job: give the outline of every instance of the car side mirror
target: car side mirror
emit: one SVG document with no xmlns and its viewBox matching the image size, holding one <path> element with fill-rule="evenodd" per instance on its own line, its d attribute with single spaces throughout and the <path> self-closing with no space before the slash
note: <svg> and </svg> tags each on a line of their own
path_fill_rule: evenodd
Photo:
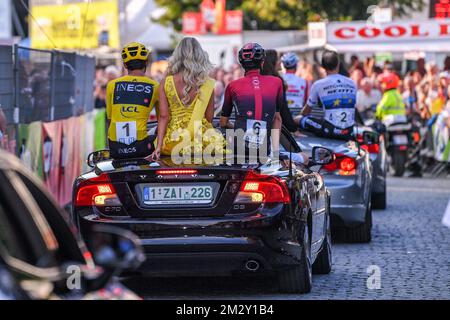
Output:
<svg viewBox="0 0 450 320">
<path fill-rule="evenodd" d="M 326 148 L 322 147 L 317 147 L 317 146 L 312 148 L 312 165 L 326 165 L 334 162 L 336 157 L 334 153 L 330 150 Z"/>
<path fill-rule="evenodd" d="M 368 131 L 364 131 L 363 134 L 363 144 L 366 145 L 370 146 L 371 145 L 378 144 L 380 136 L 376 132 Z"/>
<path fill-rule="evenodd" d="M 95 151 L 89 154 L 86 161 L 88 166 L 92 168 L 94 168 L 96 164 L 102 161 L 108 160 L 111 159 L 110 152 L 109 150 L 101 150 L 99 151 Z"/>
<path fill-rule="evenodd" d="M 145 259 L 144 253 L 138 237 L 131 232 L 117 227 L 102 225 L 96 225 L 91 228 L 90 236 L 86 240 L 86 244 L 92 255 L 95 263 L 102 268 L 109 270 L 133 270 L 140 266 Z"/>
</svg>

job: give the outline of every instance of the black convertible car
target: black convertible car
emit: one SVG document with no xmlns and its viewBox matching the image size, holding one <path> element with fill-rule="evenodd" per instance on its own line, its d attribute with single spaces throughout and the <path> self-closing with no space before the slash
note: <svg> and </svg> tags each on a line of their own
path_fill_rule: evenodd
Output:
<svg viewBox="0 0 450 320">
<path fill-rule="evenodd" d="M 110 160 L 107 151 L 94 152 L 88 161 L 94 167 L 92 171 L 82 175 L 75 181 L 73 193 L 73 214 L 83 236 L 88 238 L 93 226 L 98 224 L 119 226 L 132 231 L 140 237 L 147 260 L 139 269 L 142 274 L 158 276 L 201 275 L 229 275 L 234 273 L 269 274 L 276 274 L 281 292 L 304 293 L 311 290 L 313 271 L 317 273 L 329 273 L 332 265 L 331 256 L 330 221 L 329 217 L 330 195 L 320 175 L 301 165 L 289 166 L 283 161 L 261 165 L 203 165 L 175 165 L 168 157 L 152 163 L 142 159 L 128 160 Z M 285 155 L 302 151 L 287 131 L 283 131 L 281 142 Z M 327 148 L 315 148 L 312 161 L 322 165 L 333 161 L 334 156 Z"/>
</svg>

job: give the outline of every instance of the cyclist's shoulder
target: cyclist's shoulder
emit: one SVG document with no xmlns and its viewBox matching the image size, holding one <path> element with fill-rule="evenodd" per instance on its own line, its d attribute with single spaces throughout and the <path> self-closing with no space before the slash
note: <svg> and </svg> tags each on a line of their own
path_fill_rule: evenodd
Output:
<svg viewBox="0 0 450 320">
<path fill-rule="evenodd" d="M 306 82 L 306 80 L 302 77 L 296 74 L 290 73 L 283 73 L 282 76 L 286 81 L 291 81 Z"/>
<path fill-rule="evenodd" d="M 266 83 L 270 85 L 278 85 L 283 86 L 283 79 L 280 77 L 275 76 L 271 75 L 262 75 L 261 78 L 263 81 L 263 83 Z"/>
<path fill-rule="evenodd" d="M 120 77 L 109 82 L 119 83 L 117 82 L 135 82 L 146 83 L 154 85 L 158 85 L 158 82 L 155 80 L 147 76 L 136 76 L 127 75 Z"/>
</svg>

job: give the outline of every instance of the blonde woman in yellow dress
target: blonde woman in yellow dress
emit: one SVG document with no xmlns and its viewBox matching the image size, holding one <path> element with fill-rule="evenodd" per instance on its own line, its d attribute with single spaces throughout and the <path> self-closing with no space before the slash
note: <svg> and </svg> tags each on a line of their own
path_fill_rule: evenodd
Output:
<svg viewBox="0 0 450 320">
<path fill-rule="evenodd" d="M 214 115 L 214 100 L 213 93 L 215 81 L 208 76 L 212 68 L 208 55 L 201 47 L 200 43 L 195 38 L 185 37 L 178 45 L 169 61 L 166 76 L 160 84 L 159 99 L 158 136 L 156 149 L 150 158 L 157 159 L 162 155 L 179 156 L 206 154 L 222 154 L 224 150 L 224 140 L 222 135 L 214 129 L 211 123 Z"/>
</svg>

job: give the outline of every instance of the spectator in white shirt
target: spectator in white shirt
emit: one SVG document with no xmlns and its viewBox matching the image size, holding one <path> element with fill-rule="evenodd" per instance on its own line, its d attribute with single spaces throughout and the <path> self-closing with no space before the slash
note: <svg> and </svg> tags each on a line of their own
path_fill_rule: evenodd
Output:
<svg viewBox="0 0 450 320">
<path fill-rule="evenodd" d="M 361 82 L 361 86 L 357 93 L 357 101 L 356 106 L 364 120 L 373 119 L 374 113 L 376 106 L 382 98 L 382 93 L 377 89 L 373 87 L 371 79 L 367 78 L 363 78 Z"/>
</svg>

